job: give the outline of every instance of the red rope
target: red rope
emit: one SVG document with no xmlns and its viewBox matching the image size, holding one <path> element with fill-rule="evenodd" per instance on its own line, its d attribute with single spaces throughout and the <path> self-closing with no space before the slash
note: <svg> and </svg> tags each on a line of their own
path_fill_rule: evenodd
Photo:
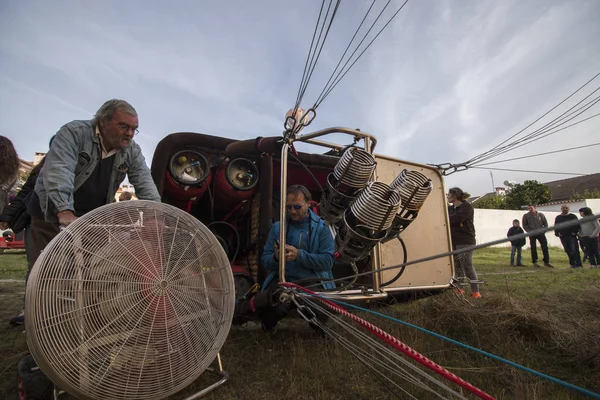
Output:
<svg viewBox="0 0 600 400">
<path fill-rule="evenodd" d="M 482 399 L 489 400 L 495 400 L 495 398 L 481 390 L 422 355 L 396 338 L 381 329 L 349 312 L 332 302 L 319 296 L 315 292 L 295 284 L 294 283 L 279 283 L 279 285 L 301 290 L 312 295 L 316 295 L 315 299 L 324 304 L 331 309 L 351 319 L 368 330 L 373 334 L 392 346 L 404 354 L 440 375 L 465 389 Z"/>
</svg>

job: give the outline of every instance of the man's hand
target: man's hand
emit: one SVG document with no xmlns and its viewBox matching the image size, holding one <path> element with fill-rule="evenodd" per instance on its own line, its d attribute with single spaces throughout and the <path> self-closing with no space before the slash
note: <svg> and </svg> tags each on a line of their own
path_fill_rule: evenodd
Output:
<svg viewBox="0 0 600 400">
<path fill-rule="evenodd" d="M 293 246 L 285 244 L 285 261 L 292 261 L 296 260 L 298 253 L 298 249 Z"/>
<path fill-rule="evenodd" d="M 277 240 L 274 244 L 274 253 L 273 255 L 275 260 L 279 261 L 279 246 Z"/>
<path fill-rule="evenodd" d="M 66 210 L 58 213 L 57 214 L 58 219 L 59 221 L 59 225 L 66 227 L 77 219 L 77 218 L 71 210 Z"/>
<path fill-rule="evenodd" d="M 2 221 L 0 221 L 0 230 L 6 230 L 10 227 L 9 226 L 8 222 Z"/>
</svg>

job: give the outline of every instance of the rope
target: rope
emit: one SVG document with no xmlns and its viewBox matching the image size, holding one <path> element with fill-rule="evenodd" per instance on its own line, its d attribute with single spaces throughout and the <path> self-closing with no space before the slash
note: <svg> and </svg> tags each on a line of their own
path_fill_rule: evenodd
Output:
<svg viewBox="0 0 600 400">
<path fill-rule="evenodd" d="M 349 307 L 375 315 L 401 324 L 415 329 L 467 349 L 478 353 L 482 355 L 504 363 L 516 368 L 532 374 L 563 386 L 577 391 L 591 397 L 600 399 L 600 394 L 596 393 L 590 391 L 553 377 L 500 357 L 469 345 L 462 343 L 426 329 L 401 320 L 381 313 L 348 303 L 335 300 L 331 300 L 332 302 Z M 317 297 L 321 296 L 315 295 Z"/>
<path fill-rule="evenodd" d="M 557 224 L 553 226 L 534 230 L 522 234 L 511 236 L 507 238 L 500 239 L 473 246 L 463 248 L 456 250 L 422 258 L 403 263 L 382 268 L 372 271 L 368 271 L 345 277 L 327 280 L 321 280 L 320 283 L 307 285 L 304 287 L 312 287 L 321 285 L 325 283 L 332 283 L 346 280 L 349 278 L 371 275 L 402 267 L 421 263 L 437 259 L 456 255 L 483 248 L 499 244 L 532 236 L 537 236 L 556 229 L 563 229 L 571 227 L 578 226 L 580 223 L 600 219 L 600 214 L 584 217 L 580 219 Z"/>
<path fill-rule="evenodd" d="M 319 327 L 327 334 L 336 340 L 380 379 L 387 381 L 410 397 L 416 398 L 375 367 L 380 368 L 389 374 L 394 375 L 440 398 L 446 398 L 420 379 L 426 380 L 430 383 L 460 399 L 467 399 L 461 394 L 451 388 L 444 382 L 427 372 L 418 364 L 414 363 L 375 338 L 366 333 L 353 324 L 345 321 L 342 316 L 326 308 L 314 297 L 304 297 L 303 299 L 313 310 L 317 310 L 327 316 L 328 320 L 338 324 L 347 334 L 356 339 L 359 343 L 353 342 L 340 333 L 332 329 L 328 324 L 319 322 L 318 318 L 312 322 Z"/>
<path fill-rule="evenodd" d="M 280 282 L 279 285 L 290 288 L 297 289 L 315 296 L 318 300 L 329 308 L 350 319 L 367 329 L 371 333 L 422 365 L 432 370 L 447 379 L 453 382 L 482 399 L 491 400 L 495 398 L 481 390 L 422 355 L 396 338 L 381 329 L 366 321 L 348 312 L 334 303 L 326 299 L 317 296 L 315 292 L 295 284 Z"/>
</svg>

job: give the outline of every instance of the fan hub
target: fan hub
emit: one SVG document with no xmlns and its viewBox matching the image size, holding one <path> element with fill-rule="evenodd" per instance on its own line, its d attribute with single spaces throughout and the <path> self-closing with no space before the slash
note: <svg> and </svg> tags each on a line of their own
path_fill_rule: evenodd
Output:
<svg viewBox="0 0 600 400">
<path fill-rule="evenodd" d="M 160 286 L 162 289 L 166 289 L 168 285 L 168 284 L 167 280 L 164 280 L 160 281 Z"/>
</svg>

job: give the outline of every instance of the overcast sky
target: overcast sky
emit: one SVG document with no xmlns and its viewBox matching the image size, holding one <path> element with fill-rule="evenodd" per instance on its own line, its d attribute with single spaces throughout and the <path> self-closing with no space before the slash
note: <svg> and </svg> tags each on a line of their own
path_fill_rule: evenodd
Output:
<svg viewBox="0 0 600 400">
<path fill-rule="evenodd" d="M 0 134 L 12 138 L 21 157 L 32 161 L 34 151 L 46 151 L 48 139 L 68 120 L 90 119 L 105 99 L 124 98 L 138 109 L 141 131 L 137 138 L 149 165 L 156 145 L 169 132 L 190 131 L 241 139 L 281 134 L 285 112 L 293 106 L 321 1 L 315 0 L 295 1 L 110 1 L 94 2 L 45 0 L 41 1 L 0 0 Z M 306 131 L 337 125 L 361 129 L 378 137 L 377 153 L 423 163 L 461 162 L 481 153 L 517 132 L 600 72 L 600 0 L 451 1 L 411 0 L 318 109 L 316 119 Z M 311 107 L 371 2 L 343 1 L 301 106 Z M 496 165 L 501 168 L 590 173 L 600 172 L 600 146 Z M 600 142 L 600 117 L 518 149 L 501 159 Z M 446 186 L 459 186 L 475 195 L 490 191 L 492 185 L 489 171 L 471 170 L 447 177 Z M 536 179 L 545 182 L 568 176 L 493 171 L 496 186 L 506 180 Z M 393 0 L 386 16 L 402 2 Z M 585 94 L 600 86 L 598 77 Z M 600 112 L 600 102 L 587 115 Z M 379 12 L 385 1 L 378 1 L 374 8 Z"/>
</svg>

